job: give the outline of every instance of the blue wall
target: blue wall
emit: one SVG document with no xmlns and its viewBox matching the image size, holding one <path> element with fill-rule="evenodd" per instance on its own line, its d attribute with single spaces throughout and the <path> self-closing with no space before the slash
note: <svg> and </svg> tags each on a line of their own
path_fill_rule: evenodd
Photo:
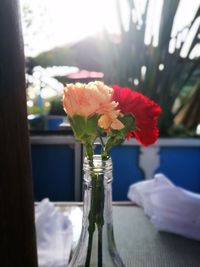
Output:
<svg viewBox="0 0 200 267">
<path fill-rule="evenodd" d="M 111 151 L 111 155 L 113 163 L 113 200 L 119 201 L 122 200 L 128 200 L 127 198 L 127 194 L 129 186 L 133 183 L 140 181 L 144 179 L 144 175 L 143 173 L 138 166 L 139 147 L 137 146 L 115 146 L 117 147 L 113 147 Z M 97 153 L 101 152 L 100 151 L 100 147 L 98 145 L 95 151 Z"/>
<path fill-rule="evenodd" d="M 73 146 L 65 145 L 34 145 L 32 147 L 32 163 L 34 184 L 35 200 L 38 201 L 46 197 L 53 201 L 74 201 L 74 172 L 75 164 L 74 160 L 75 152 Z M 177 185 L 189 190 L 200 193 L 200 151 L 199 147 L 171 147 L 165 146 L 160 148 L 160 167 L 154 172 L 156 173 L 161 172 L 171 179 L 171 181 Z M 113 162 L 113 200 L 127 200 L 127 194 L 129 186 L 133 183 L 144 180 L 144 174 L 138 165 L 139 159 L 139 146 L 126 145 L 114 147 L 111 151 L 111 155 Z M 99 153 L 100 148 L 98 145 L 95 152 Z"/>
<path fill-rule="evenodd" d="M 74 149 L 67 145 L 51 145 L 31 145 L 32 157 L 32 171 L 34 187 L 35 200 L 39 201 L 47 197 L 52 201 L 70 201 L 74 200 Z"/>
<path fill-rule="evenodd" d="M 160 167 L 155 172 L 161 172 L 165 174 L 175 185 L 185 188 L 185 189 L 200 193 L 200 151 L 199 147 L 162 147 L 160 150 Z"/>
</svg>

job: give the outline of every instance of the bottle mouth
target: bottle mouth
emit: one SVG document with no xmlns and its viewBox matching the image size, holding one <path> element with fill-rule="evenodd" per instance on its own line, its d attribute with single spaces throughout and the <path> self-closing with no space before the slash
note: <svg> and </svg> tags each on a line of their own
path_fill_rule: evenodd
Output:
<svg viewBox="0 0 200 267">
<path fill-rule="evenodd" d="M 87 168 L 87 167 L 95 169 L 105 169 L 111 167 L 112 167 L 112 162 L 111 158 L 109 158 L 106 160 L 102 160 L 101 155 L 93 155 L 93 160 L 91 160 L 86 157 L 85 156 L 83 166 Z"/>
<path fill-rule="evenodd" d="M 107 162 L 112 159 L 110 157 L 107 159 L 102 159 L 102 156 L 99 154 L 94 154 L 93 157 L 93 161 L 98 161 Z M 85 159 L 85 160 L 90 161 L 86 156 Z"/>
<path fill-rule="evenodd" d="M 93 160 L 90 160 L 87 158 L 84 159 L 83 168 L 85 174 L 89 174 L 91 180 L 92 176 L 100 177 L 98 178 L 101 179 L 101 177 L 108 182 L 112 181 L 112 162 L 111 158 L 109 158 L 106 160 L 102 160 L 101 155 L 94 155 L 93 158 Z M 86 178 L 87 182 L 89 177 L 87 179 L 85 176 L 84 175 L 84 180 Z"/>
</svg>

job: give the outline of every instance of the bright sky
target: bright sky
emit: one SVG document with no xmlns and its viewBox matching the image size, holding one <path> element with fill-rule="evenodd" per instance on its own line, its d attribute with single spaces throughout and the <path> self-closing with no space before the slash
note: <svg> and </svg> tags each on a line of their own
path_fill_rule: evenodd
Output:
<svg viewBox="0 0 200 267">
<path fill-rule="evenodd" d="M 41 0 L 21 0 L 21 7 L 26 6 L 31 11 L 25 16 L 22 8 L 22 17 L 25 45 L 25 52 L 27 56 L 33 56 L 38 54 L 43 51 L 51 49 L 57 46 L 61 46 L 65 44 L 70 44 L 78 41 L 88 36 L 95 35 L 103 30 L 104 26 L 110 33 L 119 33 L 119 28 L 115 3 L 115 0 Z M 153 45 L 156 46 L 158 42 L 159 24 L 163 0 L 150 0 L 147 19 L 147 27 L 145 35 L 145 43 L 148 45 L 153 35 Z M 172 30 L 172 36 L 175 36 L 177 32 L 189 24 L 191 21 L 200 4 L 200 0 L 181 0 L 181 2 L 176 16 L 174 26 Z M 125 0 L 120 0 L 120 6 L 122 13 L 122 17 L 125 28 L 127 28 L 128 22 L 128 8 Z M 143 12 L 146 0 L 134 0 L 137 10 L 134 14 L 135 18 L 139 19 L 142 12 Z M 183 50 L 182 55 L 185 56 L 191 43 L 192 38 L 198 29 L 200 24 L 200 18 L 196 24 L 187 43 Z M 27 29 L 25 21 L 29 21 L 32 20 L 31 26 Z M 200 56 L 200 47 L 198 47 L 197 52 L 193 52 L 195 57 L 198 53 Z M 171 45 L 171 52 L 173 52 L 173 42 Z"/>
</svg>

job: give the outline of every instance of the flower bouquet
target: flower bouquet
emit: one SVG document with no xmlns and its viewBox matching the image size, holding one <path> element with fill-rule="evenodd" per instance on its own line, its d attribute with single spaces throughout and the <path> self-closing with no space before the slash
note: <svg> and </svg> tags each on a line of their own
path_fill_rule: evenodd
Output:
<svg viewBox="0 0 200 267">
<path fill-rule="evenodd" d="M 95 81 L 87 84 L 78 83 L 74 84 L 67 84 L 64 90 L 63 101 L 63 106 L 67 115 L 76 139 L 85 146 L 84 175 L 83 182 L 84 200 L 82 230 L 79 242 L 70 262 L 69 265 L 74 267 L 81 266 L 89 267 L 90 266 L 124 266 L 116 248 L 113 230 L 112 213 L 112 164 L 109 153 L 111 148 L 115 145 L 121 144 L 126 139 L 130 139 L 133 135 L 139 143 L 145 146 L 152 144 L 157 140 L 158 136 L 157 120 L 160 113 L 161 109 L 157 104 L 141 94 L 128 88 L 122 88 L 117 85 L 110 87 L 99 81 Z M 101 155 L 94 155 L 94 143 L 98 137 L 100 141 L 101 147 Z"/>
</svg>

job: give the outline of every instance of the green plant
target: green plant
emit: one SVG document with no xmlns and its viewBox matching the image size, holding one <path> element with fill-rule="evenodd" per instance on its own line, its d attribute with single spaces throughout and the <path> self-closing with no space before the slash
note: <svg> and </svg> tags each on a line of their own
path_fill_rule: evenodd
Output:
<svg viewBox="0 0 200 267">
<path fill-rule="evenodd" d="M 118 12 L 118 16 L 121 32 L 121 41 L 117 44 L 113 42 L 110 35 L 105 30 L 103 40 L 99 47 L 102 54 L 103 63 L 102 64 L 105 75 L 105 82 L 111 84 L 115 83 L 124 86 L 128 86 L 137 90 L 159 103 L 164 110 L 159 122 L 160 134 L 164 136 L 171 134 L 169 130 L 173 124 L 174 116 L 172 109 L 175 100 L 180 93 L 182 88 L 188 83 L 194 72 L 200 65 L 200 58 L 192 59 L 189 58 L 190 53 L 199 42 L 197 31 L 190 47 L 187 57 L 181 57 L 180 53 L 186 39 L 181 42 L 175 49 L 173 54 L 169 54 L 169 43 L 173 40 L 176 45 L 185 30 L 188 34 L 194 26 L 195 21 L 200 15 L 200 7 L 189 25 L 177 33 L 177 35 L 172 37 L 171 34 L 174 20 L 180 0 L 164 0 L 161 15 L 158 45 L 155 47 L 152 40 L 149 45 L 145 45 L 144 40 L 149 0 L 147 1 L 145 11 L 141 16 L 141 20 L 137 20 L 133 21 L 133 12 L 136 8 L 133 0 L 127 0 L 129 8 L 129 28 L 126 32 L 122 20 L 122 15 L 120 7 L 120 2 L 116 0 L 116 5 Z M 159 67 L 160 63 L 164 69 L 160 71 Z M 142 69 L 145 70 L 145 74 L 141 75 Z"/>
<path fill-rule="evenodd" d="M 187 101 L 183 100 L 183 104 L 180 103 L 180 106 L 177 111 L 176 114 L 174 121 L 175 121 L 175 125 L 182 126 L 186 129 L 187 129 L 189 134 L 192 134 L 190 133 L 194 132 L 193 134 L 194 136 L 196 128 L 200 122 L 200 104 L 199 106 L 200 98 L 200 80 L 198 80 L 196 84 L 191 88 L 189 94 L 187 95 L 186 93 L 185 99 L 186 97 Z"/>
<path fill-rule="evenodd" d="M 73 50 L 68 47 L 57 47 L 49 51 L 46 51 L 33 58 L 29 58 L 29 67 L 31 67 L 39 65 L 43 67 L 47 67 L 56 65 L 59 66 L 65 66 L 67 61 L 67 63 L 68 65 L 73 66 L 77 63 L 76 62 Z"/>
</svg>

